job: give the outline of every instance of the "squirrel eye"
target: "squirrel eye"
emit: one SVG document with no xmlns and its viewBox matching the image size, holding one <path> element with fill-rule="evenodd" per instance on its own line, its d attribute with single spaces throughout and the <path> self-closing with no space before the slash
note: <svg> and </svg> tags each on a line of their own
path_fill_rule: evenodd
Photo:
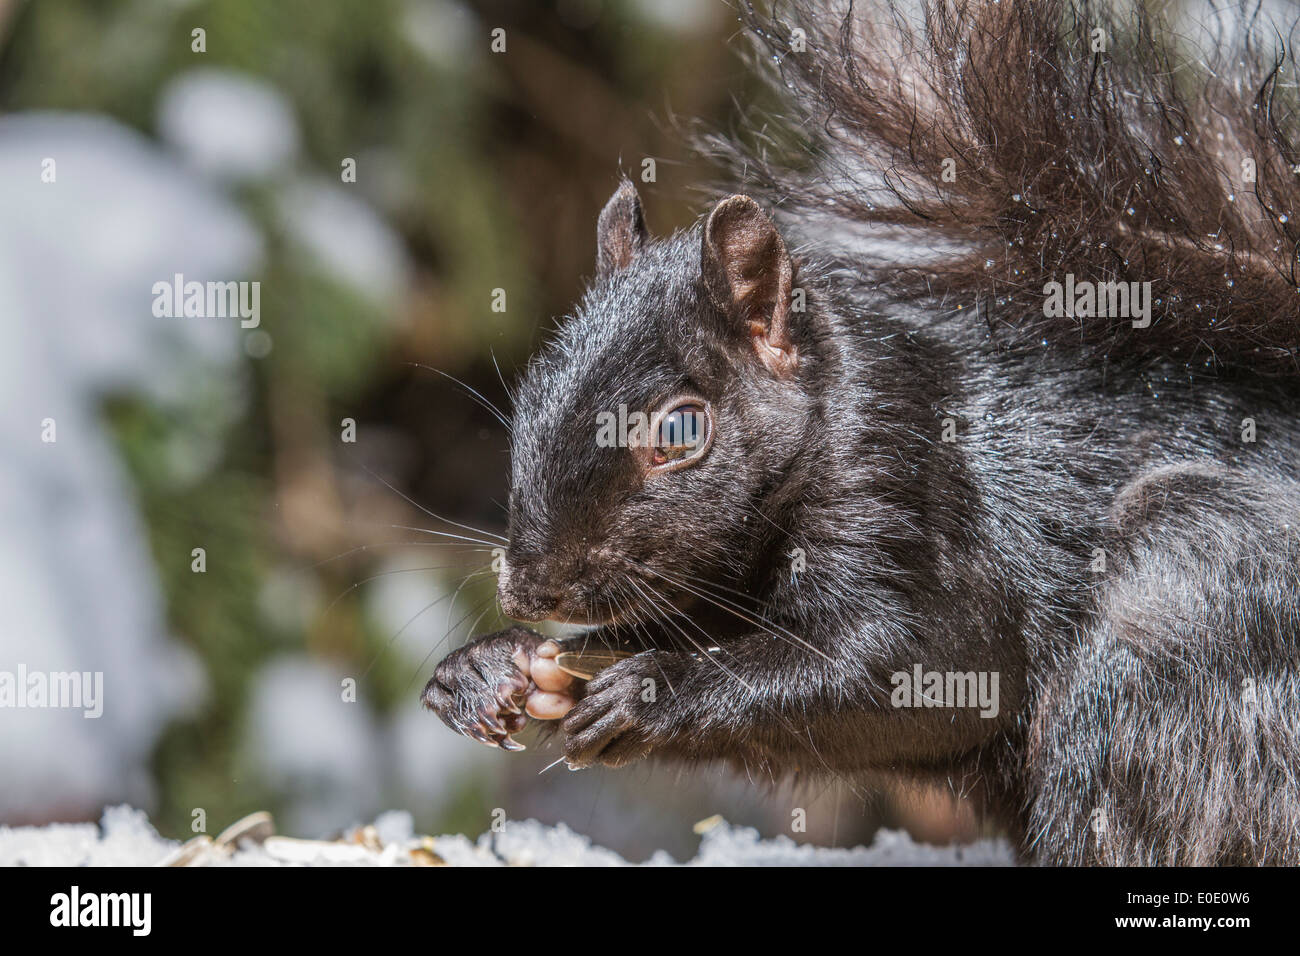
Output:
<svg viewBox="0 0 1300 956">
<path fill-rule="evenodd" d="M 686 403 L 674 408 L 659 419 L 655 432 L 653 450 L 653 464 L 657 466 L 675 462 L 683 462 L 701 453 L 705 448 L 708 435 L 708 420 L 706 410 L 698 404 Z"/>
</svg>

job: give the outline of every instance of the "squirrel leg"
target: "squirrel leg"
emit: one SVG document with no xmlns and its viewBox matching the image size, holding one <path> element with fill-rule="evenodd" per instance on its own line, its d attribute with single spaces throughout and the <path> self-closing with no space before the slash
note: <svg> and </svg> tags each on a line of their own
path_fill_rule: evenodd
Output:
<svg viewBox="0 0 1300 956">
<path fill-rule="evenodd" d="M 1031 841 L 1037 859 L 1053 864 L 1158 865 L 1229 865 L 1300 862 L 1300 711 L 1295 689 L 1300 680 L 1294 657 L 1295 628 L 1300 614 L 1300 538 L 1295 531 L 1300 495 L 1296 488 L 1198 464 L 1161 469 L 1141 476 L 1118 494 L 1112 514 L 1114 537 L 1107 551 L 1108 574 L 1098 589 L 1096 609 L 1037 706 L 1027 759 Z"/>
</svg>

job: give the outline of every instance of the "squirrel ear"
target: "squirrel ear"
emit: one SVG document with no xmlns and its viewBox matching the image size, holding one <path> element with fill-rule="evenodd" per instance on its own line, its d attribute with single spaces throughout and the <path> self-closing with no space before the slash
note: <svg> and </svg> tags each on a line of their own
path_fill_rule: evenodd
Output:
<svg viewBox="0 0 1300 956">
<path fill-rule="evenodd" d="M 797 363 L 796 350 L 790 338 L 792 264 L 784 243 L 774 224 L 753 199 L 742 195 L 734 195 L 720 202 L 711 212 L 705 225 L 702 246 L 702 274 L 713 304 L 730 317 L 748 334 L 758 356 L 773 374 L 783 378 L 791 375 Z"/>
<path fill-rule="evenodd" d="M 645 244 L 647 236 L 640 199 L 631 181 L 624 178 L 601 212 L 597 223 L 597 262 L 598 274 L 604 275 L 627 267 Z"/>
</svg>

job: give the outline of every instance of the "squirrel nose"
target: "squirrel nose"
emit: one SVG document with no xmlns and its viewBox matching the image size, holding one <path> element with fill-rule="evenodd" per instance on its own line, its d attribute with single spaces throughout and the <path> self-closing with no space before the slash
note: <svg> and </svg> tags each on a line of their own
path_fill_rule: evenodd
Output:
<svg viewBox="0 0 1300 956">
<path fill-rule="evenodd" d="M 543 620 L 554 612 L 558 603 L 558 597 L 524 569 L 508 564 L 503 567 L 498 583 L 498 595 L 502 610 L 508 616 L 517 620 L 530 622 Z"/>
<path fill-rule="evenodd" d="M 546 619 L 556 610 L 557 600 L 553 595 L 522 595 L 511 589 L 501 589 L 499 593 L 500 603 L 503 611 L 508 617 L 525 622 L 534 622 Z"/>
</svg>

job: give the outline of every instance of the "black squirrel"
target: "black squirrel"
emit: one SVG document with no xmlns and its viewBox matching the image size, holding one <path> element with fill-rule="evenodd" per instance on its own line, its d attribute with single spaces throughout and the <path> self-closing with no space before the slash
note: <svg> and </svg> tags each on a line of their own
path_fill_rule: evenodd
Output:
<svg viewBox="0 0 1300 956">
<path fill-rule="evenodd" d="M 558 645 L 521 626 L 477 640 L 441 661 L 423 699 L 452 729 L 509 749 L 528 715 L 555 722 L 570 765 L 621 765 L 644 757 L 726 761 L 753 776 L 890 774 L 949 783 L 1003 823 L 1029 860 L 1058 864 L 1300 864 L 1300 179 L 1293 55 L 1256 42 L 1250 18 L 1219 24 L 1234 41 L 1193 71 L 1169 39 L 1178 32 L 1141 12 L 1060 0 L 1006 1 L 857 9 L 788 2 L 768 16 L 742 4 L 740 15 L 794 106 L 806 161 L 789 166 L 716 138 L 708 146 L 735 161 L 748 194 L 720 199 L 694 229 L 651 240 L 634 186 L 624 180 L 598 219 L 598 274 L 576 313 L 530 364 L 514 396 L 509 539 L 498 594 L 508 616 L 598 625 L 574 640 L 636 651 L 584 682 L 556 668 Z M 645 424 L 640 440 L 597 441 L 612 412 Z"/>
</svg>

